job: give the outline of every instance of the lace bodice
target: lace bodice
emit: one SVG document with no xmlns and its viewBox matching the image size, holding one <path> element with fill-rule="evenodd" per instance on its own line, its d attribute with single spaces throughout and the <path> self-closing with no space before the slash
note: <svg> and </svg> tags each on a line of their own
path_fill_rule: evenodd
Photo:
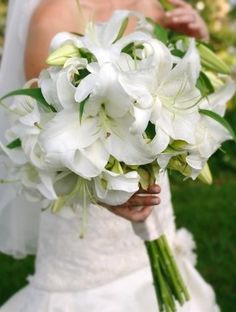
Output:
<svg viewBox="0 0 236 312">
<path fill-rule="evenodd" d="M 41 218 L 40 234 L 35 276 L 31 278 L 31 282 L 38 288 L 56 291 L 73 291 L 92 288 L 98 286 L 135 271 L 147 265 L 148 261 L 143 243 L 139 237 L 135 235 L 129 222 L 113 214 L 104 208 L 92 205 L 89 208 L 88 222 L 84 239 L 79 238 L 81 223 L 79 217 L 68 219 L 52 214 L 48 211 L 42 213 Z M 174 230 L 174 226 L 170 201 L 169 190 L 166 179 L 162 188 L 162 194 L 163 222 L 169 221 L 165 226 L 170 237 Z"/>
</svg>

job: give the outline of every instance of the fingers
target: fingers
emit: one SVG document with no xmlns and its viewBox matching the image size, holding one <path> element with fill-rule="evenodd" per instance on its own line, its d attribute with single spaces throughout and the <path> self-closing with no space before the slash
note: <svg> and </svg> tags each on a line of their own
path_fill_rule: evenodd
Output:
<svg viewBox="0 0 236 312">
<path fill-rule="evenodd" d="M 160 193 L 161 189 L 159 185 L 155 184 L 151 185 L 147 191 L 141 190 L 133 195 L 127 202 L 121 205 L 114 206 L 101 203 L 98 203 L 108 209 L 110 211 L 117 215 L 126 219 L 133 222 L 141 222 L 145 220 L 150 214 L 152 211 L 153 207 L 155 207 L 160 204 L 160 199 L 157 195 Z"/>
<path fill-rule="evenodd" d="M 145 206 L 140 210 L 134 209 L 130 209 L 130 207 L 113 207 L 112 209 L 108 209 L 115 214 L 128 220 L 134 222 L 142 222 L 146 220 L 151 213 L 154 207 L 155 206 Z"/>
<path fill-rule="evenodd" d="M 160 186 L 156 184 L 151 184 L 153 185 L 150 185 L 148 189 L 148 193 L 152 194 L 156 193 L 154 194 L 159 194 L 161 191 L 161 187 Z"/>
<path fill-rule="evenodd" d="M 121 205 L 114 206 L 102 203 L 99 204 L 115 214 L 128 220 L 134 222 L 142 222 L 149 216 L 152 211 L 153 207 L 155 207 L 160 204 L 160 199 L 158 195 L 161 191 L 160 185 L 154 184 L 149 187 L 147 191 L 141 189 L 137 192 L 125 203 Z"/>
<path fill-rule="evenodd" d="M 139 196 L 142 194 L 137 194 L 133 196 L 132 196 L 128 202 L 126 203 L 126 207 L 128 207 L 132 209 L 134 206 L 134 208 L 140 206 L 151 206 L 160 204 L 160 198 L 158 196 L 154 195 L 149 195 Z"/>
<path fill-rule="evenodd" d="M 169 0 L 169 3 L 172 4 L 177 8 L 188 8 L 190 7 L 191 9 L 191 5 L 182 0 Z"/>
<path fill-rule="evenodd" d="M 195 10 L 189 5 L 183 4 L 183 1 L 179 0 L 171 0 L 170 2 L 174 3 L 175 1 L 176 7 L 177 8 L 165 13 L 164 23 L 165 27 L 172 29 L 176 31 L 184 33 L 186 35 L 207 40 L 209 36 L 207 27 L 206 25 L 196 10 Z"/>
<path fill-rule="evenodd" d="M 166 17 L 170 19 L 175 19 L 180 18 L 184 16 L 189 16 L 194 20 L 198 19 L 197 18 L 197 14 L 196 11 L 191 8 L 192 9 L 186 8 L 181 8 L 168 12 L 166 12 Z"/>
<path fill-rule="evenodd" d="M 160 186 L 156 184 L 153 184 L 149 186 L 148 190 L 145 190 L 141 189 L 135 194 L 142 194 L 140 193 L 147 194 L 159 194 L 161 192 L 161 188 Z"/>
<path fill-rule="evenodd" d="M 196 12 L 192 9 L 180 8 L 182 9 L 177 9 L 166 13 L 166 18 L 165 23 L 174 25 L 174 24 L 178 25 L 179 24 L 187 24 L 194 23 L 198 21 L 198 16 Z"/>
</svg>

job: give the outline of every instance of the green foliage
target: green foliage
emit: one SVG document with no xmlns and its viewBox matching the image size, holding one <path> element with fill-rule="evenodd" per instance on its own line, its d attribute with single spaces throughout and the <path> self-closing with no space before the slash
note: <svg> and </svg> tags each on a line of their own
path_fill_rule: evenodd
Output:
<svg viewBox="0 0 236 312">
<path fill-rule="evenodd" d="M 7 145 L 7 148 L 11 149 L 15 149 L 16 148 L 21 147 L 22 143 L 20 139 L 18 138 L 14 140 Z"/>
<path fill-rule="evenodd" d="M 42 93 L 40 88 L 30 88 L 28 89 L 23 89 L 15 90 L 7 94 L 0 98 L 0 102 L 4 100 L 9 97 L 18 96 L 28 96 L 36 100 L 38 104 L 42 106 L 44 110 L 48 111 L 49 112 L 56 112 L 56 109 L 46 101 Z"/>
</svg>

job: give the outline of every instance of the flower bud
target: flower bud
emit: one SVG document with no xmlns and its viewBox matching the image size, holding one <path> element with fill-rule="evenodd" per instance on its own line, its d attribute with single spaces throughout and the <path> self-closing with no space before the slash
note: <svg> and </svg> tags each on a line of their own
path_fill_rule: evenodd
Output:
<svg viewBox="0 0 236 312">
<path fill-rule="evenodd" d="M 191 177 L 191 175 L 192 171 L 190 167 L 187 163 L 185 157 L 186 156 L 179 155 L 176 157 L 171 158 L 171 159 L 168 164 L 168 168 L 172 170 L 180 172 L 182 174 L 187 177 Z"/>
<path fill-rule="evenodd" d="M 197 178 L 204 183 L 209 184 L 209 185 L 212 184 L 213 178 L 212 180 L 212 175 L 209 167 L 207 163 L 206 163 L 204 167 L 201 172 Z"/>
<path fill-rule="evenodd" d="M 79 49 L 75 46 L 72 44 L 65 44 L 51 53 L 48 57 L 46 61 L 46 62 L 48 65 L 59 66 L 63 66 L 65 62 L 66 62 L 68 58 L 77 57 L 75 56 L 80 56 Z"/>
<path fill-rule="evenodd" d="M 187 144 L 186 141 L 182 140 L 176 140 L 171 143 L 171 148 L 173 148 L 175 150 L 180 150 L 185 148 Z"/>
<path fill-rule="evenodd" d="M 124 174 L 123 169 L 119 161 L 115 159 L 114 163 L 111 169 L 110 170 L 115 173 L 119 174 L 123 174 L 123 172 Z"/>
<path fill-rule="evenodd" d="M 140 177 L 140 178 L 139 182 L 142 188 L 142 189 L 147 190 L 149 186 L 151 183 L 150 179 L 150 175 L 148 171 L 140 167 L 138 169 L 138 173 Z"/>
<path fill-rule="evenodd" d="M 201 61 L 202 65 L 203 66 L 219 73 L 230 75 L 230 69 L 227 64 L 220 59 L 216 54 L 205 45 L 201 43 L 200 42 L 197 46 L 199 53 L 201 57 Z"/>
</svg>

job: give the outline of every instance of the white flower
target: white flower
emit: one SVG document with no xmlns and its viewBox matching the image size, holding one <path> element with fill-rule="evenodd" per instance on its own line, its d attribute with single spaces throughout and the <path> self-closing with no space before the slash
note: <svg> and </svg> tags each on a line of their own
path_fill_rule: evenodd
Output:
<svg viewBox="0 0 236 312">
<path fill-rule="evenodd" d="M 38 83 L 43 95 L 47 102 L 55 107 L 58 112 L 65 108 L 69 108 L 76 105 L 75 95 L 76 89 L 73 83 L 75 74 L 78 74 L 80 69 L 85 69 L 88 63 L 86 59 L 82 58 L 72 58 L 67 61 L 62 69 L 57 67 L 51 67 L 42 71 L 40 74 Z"/>
<path fill-rule="evenodd" d="M 89 23 L 86 29 L 85 33 L 85 37 L 81 39 L 84 45 L 96 58 L 100 66 L 101 65 L 107 62 L 116 63 L 120 56 L 121 51 L 125 47 L 130 43 L 135 42 L 141 42 L 147 40 L 151 36 L 140 31 L 134 32 L 131 34 L 120 38 L 124 31 L 127 25 L 127 21 L 130 16 L 135 16 L 139 17 L 138 13 L 122 10 L 124 11 L 115 11 L 109 21 L 105 23 L 96 23 L 98 24 Z"/>
<path fill-rule="evenodd" d="M 125 203 L 139 188 L 139 177 L 138 173 L 134 171 L 124 174 L 120 174 L 110 171 L 106 170 L 98 177 L 94 178 L 94 185 L 95 195 L 99 201 L 111 205 L 119 205 Z"/>
<path fill-rule="evenodd" d="M 211 118 L 202 114 L 197 126 L 195 134 L 196 143 L 185 148 L 189 151 L 189 155 L 186 159 L 187 163 L 195 170 L 195 175 L 198 175 L 203 168 L 208 158 L 220 147 L 223 142 L 232 138 L 230 134 L 227 129 L 218 122 Z M 232 97 L 235 92 L 235 83 L 230 79 L 225 80 L 225 84 L 212 94 L 210 95 L 200 103 L 200 108 L 209 110 L 219 114 L 219 115 L 223 116 L 225 112 L 226 106 L 227 101 Z"/>
<path fill-rule="evenodd" d="M 12 109 L 15 113 L 17 117 L 14 122 L 11 128 L 7 132 L 9 138 L 19 138 L 21 142 L 21 146 L 27 160 L 31 162 L 32 164 L 38 168 L 45 168 L 46 166 L 43 152 L 38 144 L 38 137 L 44 124 L 54 116 L 54 113 L 44 113 L 37 101 L 29 97 L 25 96 L 21 96 L 12 104 Z M 10 152 L 14 154 L 14 150 Z"/>
<path fill-rule="evenodd" d="M 125 115 L 129 109 L 132 103 L 130 97 L 125 92 L 118 80 L 119 76 L 119 72 L 117 67 L 109 63 L 104 63 L 101 67 L 96 63 L 92 63 L 87 66 L 87 69 L 92 73 L 83 79 L 79 85 L 76 90 L 75 98 L 77 102 L 81 102 L 89 96 L 84 110 L 84 114 L 88 116 L 96 116 L 100 112 L 102 104 L 104 106 L 107 116 L 114 118 L 121 117 Z"/>
<path fill-rule="evenodd" d="M 156 40 L 152 40 L 147 43 L 143 52 L 144 59 L 140 62 L 136 71 L 130 72 L 125 72 L 120 80 L 123 87 L 130 96 L 135 98 L 139 106 L 139 108 L 143 110 L 145 123 L 141 127 L 142 130 L 146 124 L 149 117 L 151 121 L 156 127 L 157 136 L 152 143 L 153 150 L 155 150 L 157 154 L 165 150 L 171 138 L 175 140 L 184 140 L 192 144 L 194 143 L 196 125 L 200 117 L 197 104 L 201 97 L 200 92 L 195 85 L 200 72 L 200 60 L 193 40 L 190 41 L 188 50 L 183 58 L 176 64 L 173 63 L 173 59 L 167 47 Z M 139 120 L 137 112 L 134 116 Z"/>
<path fill-rule="evenodd" d="M 74 109 L 66 109 L 56 114 L 56 115 L 43 129 L 39 138 L 39 143 L 45 154 L 46 162 L 56 169 L 68 168 L 79 175 L 85 178 L 90 178 L 99 175 L 108 161 L 109 155 L 102 145 L 102 142 L 99 140 L 102 135 L 98 118 L 91 118 L 83 119 L 83 122 L 80 121 L 80 115 L 78 110 Z"/>
</svg>

